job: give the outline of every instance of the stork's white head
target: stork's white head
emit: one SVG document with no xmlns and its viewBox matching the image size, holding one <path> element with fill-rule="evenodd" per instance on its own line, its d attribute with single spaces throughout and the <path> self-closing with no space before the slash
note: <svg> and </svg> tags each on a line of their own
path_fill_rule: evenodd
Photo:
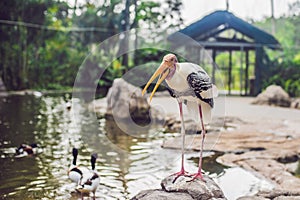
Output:
<svg viewBox="0 0 300 200">
<path fill-rule="evenodd" d="M 164 56 L 162 65 L 164 62 L 165 64 L 171 66 L 169 67 L 176 66 L 176 64 L 178 61 L 177 62 L 177 57 L 173 54 L 166 54 L 168 55 Z"/>
<path fill-rule="evenodd" d="M 149 86 L 155 79 L 158 75 L 159 77 L 159 78 L 150 96 L 150 100 L 151 102 L 152 98 L 158 87 L 162 82 L 164 80 L 165 80 L 171 71 L 172 70 L 176 69 L 176 63 L 178 62 L 177 57 L 173 54 L 168 54 L 163 57 L 163 60 L 160 66 L 159 67 L 152 76 L 147 83 L 142 92 L 142 94 L 143 96 Z"/>
</svg>

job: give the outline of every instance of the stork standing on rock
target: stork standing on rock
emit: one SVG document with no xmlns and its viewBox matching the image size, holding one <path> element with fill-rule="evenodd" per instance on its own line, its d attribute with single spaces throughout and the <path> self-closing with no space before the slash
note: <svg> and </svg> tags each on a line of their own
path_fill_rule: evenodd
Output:
<svg viewBox="0 0 300 200">
<path fill-rule="evenodd" d="M 202 158 L 205 135 L 205 125 L 211 121 L 211 111 L 214 106 L 214 102 L 213 98 L 217 96 L 217 88 L 212 83 L 207 73 L 198 65 L 191 63 L 178 63 L 177 57 L 173 54 L 167 54 L 163 59 L 162 63 L 152 76 L 142 91 L 142 95 L 144 95 L 147 89 L 152 82 L 159 76 L 158 80 L 150 96 L 150 102 L 154 94 L 160 84 L 165 80 L 170 89 L 171 96 L 176 98 L 178 102 L 179 106 L 180 115 L 181 121 L 182 149 L 182 153 L 181 170 L 177 173 L 175 173 L 176 177 L 175 180 L 180 176 L 189 176 L 189 174 L 185 171 L 184 166 L 184 154 L 185 134 L 184 117 L 183 119 L 182 103 L 185 103 L 190 114 L 192 114 L 195 120 L 200 119 L 202 131 L 202 138 L 198 172 L 192 176 L 194 176 L 192 180 L 197 179 L 203 180 L 202 171 Z"/>
</svg>

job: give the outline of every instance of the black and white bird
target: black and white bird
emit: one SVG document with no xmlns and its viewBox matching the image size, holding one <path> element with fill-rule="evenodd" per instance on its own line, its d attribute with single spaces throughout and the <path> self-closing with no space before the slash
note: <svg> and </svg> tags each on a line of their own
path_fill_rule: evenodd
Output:
<svg viewBox="0 0 300 200">
<path fill-rule="evenodd" d="M 181 126 L 182 144 L 181 148 L 182 152 L 181 157 L 181 170 L 176 174 L 176 179 L 180 176 L 190 175 L 184 170 L 184 155 L 185 133 L 185 129 L 182 106 L 182 102 L 186 104 L 188 111 L 196 121 L 201 122 L 202 134 L 201 148 L 199 161 L 198 172 L 194 174 L 193 180 L 198 178 L 203 180 L 202 171 L 202 158 L 205 135 L 205 124 L 208 124 L 211 120 L 211 113 L 214 106 L 214 100 L 213 98 L 217 96 L 217 89 L 215 85 L 213 85 L 207 73 L 198 65 L 191 63 L 178 63 L 177 57 L 173 54 L 167 54 L 163 59 L 162 63 L 152 76 L 141 93 L 144 95 L 150 84 L 159 76 L 158 80 L 150 96 L 150 102 L 154 94 L 160 84 L 165 80 L 169 88 L 171 96 L 176 98 L 178 102 L 181 121 Z"/>
<path fill-rule="evenodd" d="M 35 143 L 29 145 L 27 144 L 21 144 L 16 150 L 16 157 L 20 157 L 31 156 L 41 152 L 42 151 L 37 148 L 39 148 L 37 144 Z"/>
<path fill-rule="evenodd" d="M 68 171 L 68 175 L 69 179 L 76 183 L 76 184 L 80 184 L 83 176 L 84 171 L 85 173 L 89 171 L 86 168 L 77 166 L 77 162 L 78 150 L 77 148 L 73 148 L 72 151 L 73 159 Z"/>
<path fill-rule="evenodd" d="M 95 194 L 96 190 L 99 185 L 100 181 L 100 178 L 97 171 L 96 170 L 95 165 L 97 157 L 97 154 L 92 154 L 91 157 L 91 171 L 90 169 L 89 173 L 84 173 L 82 179 L 82 183 L 78 185 L 76 189 L 82 194 L 87 194 L 91 192 L 93 193 L 95 199 Z"/>
</svg>

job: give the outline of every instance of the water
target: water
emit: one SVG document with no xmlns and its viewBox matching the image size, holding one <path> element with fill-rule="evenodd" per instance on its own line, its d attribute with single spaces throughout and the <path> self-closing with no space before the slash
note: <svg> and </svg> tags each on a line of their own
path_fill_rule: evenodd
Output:
<svg viewBox="0 0 300 200">
<path fill-rule="evenodd" d="M 131 134 L 126 134 L 120 130 L 114 121 L 96 118 L 93 113 L 87 111 L 84 106 L 78 104 L 69 111 L 65 105 L 71 96 L 67 95 L 38 97 L 30 96 L 16 96 L 0 97 L 0 160 L 1 164 L 0 177 L 0 199 L 81 199 L 80 195 L 74 191 L 75 185 L 67 178 L 67 171 L 72 159 L 71 152 L 73 147 L 77 147 L 79 151 L 78 163 L 85 166 L 90 166 L 89 162 L 91 153 L 98 153 L 96 168 L 100 175 L 100 184 L 96 192 L 96 199 L 128 199 L 137 194 L 140 190 L 160 188 L 160 182 L 162 178 L 175 172 L 180 169 L 180 151 L 163 149 L 160 146 L 165 139 L 177 136 L 177 133 L 163 133 L 162 128 L 154 125 L 148 132 L 139 135 Z M 232 199 L 256 191 L 252 186 L 262 182 L 240 168 L 227 168 L 215 162 L 216 155 L 208 154 L 203 167 L 217 182 L 228 196 Z M 14 157 L 15 148 L 22 143 L 34 143 L 38 143 L 42 148 L 43 152 L 35 156 L 19 158 Z M 188 152 L 186 158 L 186 169 L 191 172 L 196 172 L 199 153 Z M 236 186 L 240 184 L 241 177 L 247 178 L 248 182 L 240 189 Z M 231 190 L 234 184 L 235 191 L 234 196 Z M 232 174 L 239 174 L 235 180 Z"/>
<path fill-rule="evenodd" d="M 177 170 L 179 155 L 177 151 L 163 150 L 159 147 L 165 137 L 174 137 L 174 134 L 164 134 L 159 127 L 153 127 L 148 134 L 136 137 L 123 133 L 114 122 L 95 118 L 94 114 L 87 111 L 83 106 L 72 108 L 74 112 L 69 111 L 65 106 L 69 96 L 45 96 L 38 98 L 31 96 L 10 96 L 0 98 L 0 130 L 1 134 L 0 141 L 1 162 L 0 181 L 0 191 L 3 199 L 81 199 L 80 195 L 74 192 L 75 185 L 67 178 L 67 171 L 72 158 L 70 152 L 75 145 L 79 150 L 78 163 L 89 167 L 90 153 L 97 152 L 99 157 L 96 167 L 101 177 L 101 184 L 96 193 L 96 197 L 103 199 L 127 199 L 133 196 L 143 189 L 159 187 L 161 178 Z M 43 152 L 36 156 L 20 158 L 14 158 L 14 149 L 22 143 L 34 143 L 38 143 L 42 148 Z"/>
</svg>

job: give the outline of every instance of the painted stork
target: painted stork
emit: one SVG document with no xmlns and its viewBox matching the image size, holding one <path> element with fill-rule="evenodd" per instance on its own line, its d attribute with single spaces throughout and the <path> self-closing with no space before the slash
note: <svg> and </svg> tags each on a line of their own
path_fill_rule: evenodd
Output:
<svg viewBox="0 0 300 200">
<path fill-rule="evenodd" d="M 153 96 L 159 85 L 165 80 L 169 88 L 171 96 L 176 98 L 178 102 L 181 121 L 181 133 L 182 137 L 181 156 L 181 170 L 177 173 L 175 173 L 176 177 L 174 181 L 180 176 L 190 176 L 184 169 L 184 155 L 185 133 L 185 129 L 182 106 L 182 102 L 186 104 L 189 113 L 192 114 L 194 119 L 201 122 L 202 134 L 201 132 L 202 137 L 198 171 L 194 176 L 192 180 L 197 179 L 203 180 L 202 171 L 202 158 L 205 135 L 205 125 L 211 121 L 211 111 L 214 105 L 214 101 L 213 98 L 217 96 L 217 88 L 212 83 L 207 73 L 198 65 L 191 63 L 178 63 L 177 57 L 173 54 L 167 54 L 163 59 L 162 63 L 152 76 L 142 91 L 143 96 L 150 84 L 159 76 L 158 80 L 150 96 L 150 103 Z"/>
</svg>

